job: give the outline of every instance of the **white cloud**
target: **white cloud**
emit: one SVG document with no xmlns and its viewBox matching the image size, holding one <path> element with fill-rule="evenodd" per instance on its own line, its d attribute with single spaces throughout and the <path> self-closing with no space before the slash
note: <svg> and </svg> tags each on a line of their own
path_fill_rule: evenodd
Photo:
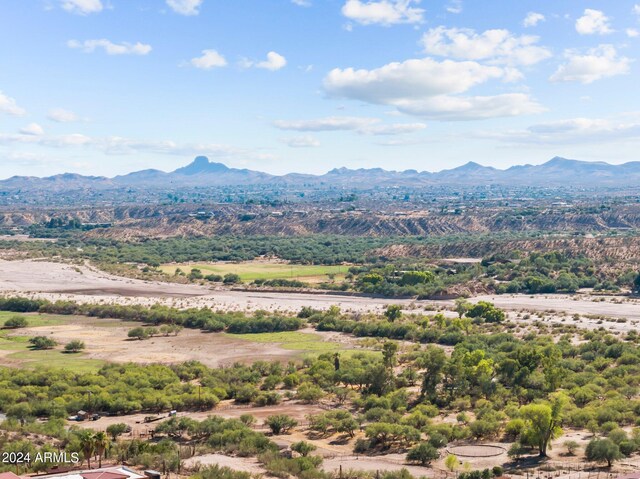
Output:
<svg viewBox="0 0 640 479">
<path fill-rule="evenodd" d="M 524 130 L 515 130 L 496 133 L 492 132 L 484 132 L 476 135 L 483 138 L 494 139 L 510 143 L 523 143 L 545 145 L 596 143 L 625 140 L 640 140 L 640 119 L 637 114 L 627 118 L 602 119 L 586 118 L 575 118 L 544 123 L 533 125 Z"/>
<path fill-rule="evenodd" d="M 422 98 L 445 94 L 462 93 L 474 86 L 492 79 L 498 79 L 504 77 L 504 69 L 494 66 L 486 66 L 472 61 L 458 62 L 447 60 L 440 62 L 430 58 L 423 58 L 391 63 L 372 70 L 347 68 L 343 69 L 336 68 L 328 73 L 324 80 L 324 86 L 327 92 L 334 96 L 361 100 L 365 102 L 389 104 L 404 98 Z"/>
<path fill-rule="evenodd" d="M 292 3 L 299 6 L 305 7 L 309 7 L 312 5 L 310 0 L 291 0 Z"/>
<path fill-rule="evenodd" d="M 189 16 L 199 15 L 199 10 L 204 0 L 166 0 L 166 4 L 175 12 L 182 15 Z"/>
<path fill-rule="evenodd" d="M 49 111 L 47 117 L 49 119 L 56 122 L 63 123 L 73 122 L 78 120 L 77 116 L 74 112 L 60 108 L 56 108 Z"/>
<path fill-rule="evenodd" d="M 290 138 L 285 138 L 281 140 L 290 147 L 295 148 L 302 148 L 319 147 L 320 143 L 318 139 L 308 135 L 301 136 Z"/>
<path fill-rule="evenodd" d="M 537 26 L 540 22 L 544 22 L 546 19 L 544 15 L 540 13 L 534 12 L 529 12 L 525 18 L 523 22 L 523 26 L 526 27 L 533 27 Z"/>
<path fill-rule="evenodd" d="M 450 0 L 448 4 L 445 7 L 446 11 L 453 14 L 457 14 L 462 13 L 463 9 L 463 4 L 462 0 Z"/>
<path fill-rule="evenodd" d="M 601 79 L 629 73 L 631 59 L 618 56 L 616 49 L 611 45 L 604 44 L 590 50 L 585 54 L 581 54 L 573 50 L 569 50 L 564 53 L 568 61 L 559 67 L 555 73 L 549 79 L 555 82 L 580 82 L 584 84 L 589 84 Z"/>
<path fill-rule="evenodd" d="M 360 134 L 369 135 L 397 135 L 414 132 L 426 128 L 425 123 L 410 123 L 380 124 L 381 120 L 377 118 L 357 117 L 334 117 L 336 116 L 310 120 L 298 120 L 292 121 L 278 120 L 274 122 L 274 126 L 283 130 L 290 130 L 307 132 L 344 131 L 354 131 Z"/>
<path fill-rule="evenodd" d="M 347 0 L 345 4 L 342 8 L 342 14 L 346 17 L 363 25 L 380 24 L 378 25 L 388 26 L 396 24 L 409 24 L 422 23 L 424 19 L 424 10 L 411 5 L 419 4 L 421 0 L 389 0 L 373 1 Z"/>
<path fill-rule="evenodd" d="M 285 57 L 273 51 L 267 52 L 267 60 L 259 62 L 256 65 L 257 68 L 266 69 L 272 71 L 276 71 L 281 69 L 285 67 L 287 63 Z"/>
<path fill-rule="evenodd" d="M 626 33 L 629 38 L 637 38 L 639 35 L 640 37 L 640 31 L 636 30 L 638 29 L 629 28 L 627 30 L 626 28 Z"/>
<path fill-rule="evenodd" d="M 224 67 L 228 64 L 225 58 L 215 50 L 208 49 L 210 50 L 203 50 L 201 57 L 196 57 L 190 60 L 190 64 L 195 67 L 201 69 L 208 70 L 212 69 L 216 67 Z"/>
<path fill-rule="evenodd" d="M 375 118 L 353 117 L 327 117 L 322 119 L 289 121 L 283 120 L 276 120 L 273 125 L 282 130 L 307 131 L 325 131 L 358 130 L 380 121 Z"/>
<path fill-rule="evenodd" d="M 470 61 L 458 62 L 447 60 L 439 62 L 429 58 L 408 60 L 401 63 L 390 63 L 374 70 L 334 69 L 324 78 L 324 87 L 328 94 L 335 97 L 349 98 L 375 104 L 394 106 L 403 113 L 445 120 L 458 120 L 481 119 L 504 116 L 512 116 L 540 112 L 545 110 L 527 95 L 522 93 L 491 96 L 459 97 L 454 95 L 464 93 L 473 87 L 493 79 L 504 79 L 513 73 L 508 69 L 484 65 Z"/>
<path fill-rule="evenodd" d="M 416 132 L 425 129 L 427 125 L 423 123 L 398 123 L 400 124 L 378 125 L 370 126 L 359 131 L 360 133 L 370 135 L 380 136 L 399 135 Z"/>
<path fill-rule="evenodd" d="M 16 116 L 21 116 L 26 114 L 26 110 L 23 108 L 17 105 L 15 99 L 8 96 L 4 94 L 0 90 L 0 112 L 1 112 Z"/>
<path fill-rule="evenodd" d="M 635 4 L 632 10 L 634 14 L 639 15 L 640 15 L 640 4 Z"/>
<path fill-rule="evenodd" d="M 98 13 L 102 11 L 104 7 L 101 0 L 62 0 L 61 5 L 63 9 L 69 12 L 76 14 L 83 15 L 87 15 L 93 13 Z"/>
<path fill-rule="evenodd" d="M 598 34 L 602 35 L 612 33 L 613 31 L 610 26 L 610 20 L 602 11 L 591 9 L 585 9 L 583 16 L 577 19 L 575 24 L 575 28 L 578 33 L 582 35 L 587 35 Z"/>
<path fill-rule="evenodd" d="M 404 100 L 396 103 L 397 108 L 404 113 L 440 120 L 459 121 L 487 119 L 499 117 L 509 117 L 540 113 L 547 110 L 526 94 L 520 93 L 511 93 L 492 96 L 483 96 L 461 97 L 443 95 L 421 100 Z"/>
<path fill-rule="evenodd" d="M 83 43 L 76 40 L 70 40 L 66 43 L 69 48 L 80 49 L 85 52 L 88 53 L 94 52 L 96 49 L 101 48 L 109 55 L 146 55 L 151 52 L 152 48 L 150 45 L 138 42 L 134 44 L 123 42 L 119 44 L 114 43 L 106 39 L 96 39 L 92 40 L 85 40 Z"/>
<path fill-rule="evenodd" d="M 536 36 L 527 35 L 521 36 L 515 36 L 507 30 L 500 29 L 488 30 L 482 33 L 478 33 L 470 29 L 446 28 L 441 26 L 430 30 L 420 39 L 426 53 L 450 58 L 469 60 L 487 60 L 497 63 L 516 65 L 532 65 L 550 57 L 551 53 L 548 49 L 535 45 L 540 39 Z"/>
<path fill-rule="evenodd" d="M 44 133 L 44 129 L 39 124 L 35 123 L 30 123 L 30 124 L 20 129 L 20 133 L 27 135 L 33 135 L 37 136 L 45 134 Z"/>
</svg>

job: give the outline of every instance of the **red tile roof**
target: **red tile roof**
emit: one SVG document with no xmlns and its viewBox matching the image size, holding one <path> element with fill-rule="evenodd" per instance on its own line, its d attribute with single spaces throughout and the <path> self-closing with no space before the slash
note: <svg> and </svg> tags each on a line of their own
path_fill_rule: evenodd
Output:
<svg viewBox="0 0 640 479">
<path fill-rule="evenodd" d="M 21 479 L 20 476 L 17 475 L 12 472 L 2 472 L 4 473 L 0 473 L 0 479 Z"/>
</svg>

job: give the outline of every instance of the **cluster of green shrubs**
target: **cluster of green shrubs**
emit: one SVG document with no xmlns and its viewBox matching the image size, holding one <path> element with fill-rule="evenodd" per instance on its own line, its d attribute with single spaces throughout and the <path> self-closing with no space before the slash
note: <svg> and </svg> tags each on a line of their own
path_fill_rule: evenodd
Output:
<svg viewBox="0 0 640 479">
<path fill-rule="evenodd" d="M 150 307 L 135 305 L 82 304 L 70 301 L 61 301 L 35 300 L 18 297 L 11 298 L 0 298 L 0 310 L 18 312 L 37 312 L 50 314 L 71 315 L 83 315 L 92 317 L 111 318 L 161 325 L 160 330 L 145 328 L 135 328 L 135 333 L 130 337 L 138 337 L 142 339 L 157 334 L 174 334 L 179 331 L 179 327 L 184 327 L 216 332 L 225 330 L 234 334 L 257 333 L 287 331 L 294 331 L 301 328 L 304 323 L 298 318 L 270 315 L 264 311 L 258 311 L 250 318 L 241 313 L 227 313 L 215 312 L 208 308 L 182 310 L 160 305 L 154 305 Z"/>
</svg>

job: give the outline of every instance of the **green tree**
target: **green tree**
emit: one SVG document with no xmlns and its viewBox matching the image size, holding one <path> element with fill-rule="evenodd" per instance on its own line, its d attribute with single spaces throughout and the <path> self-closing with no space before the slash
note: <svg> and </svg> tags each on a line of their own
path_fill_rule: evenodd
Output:
<svg viewBox="0 0 640 479">
<path fill-rule="evenodd" d="M 428 465 L 434 460 L 438 458 L 439 456 L 438 450 L 431 444 L 427 442 L 422 442 L 413 447 L 407 454 L 406 459 L 412 462 L 417 462 L 424 466 Z"/>
<path fill-rule="evenodd" d="M 106 432 L 110 435 L 112 440 L 116 441 L 118 437 L 125 433 L 127 431 L 128 427 L 126 424 L 122 423 L 117 423 L 115 424 L 110 425 L 106 428 Z"/>
<path fill-rule="evenodd" d="M 101 431 L 94 434 L 94 441 L 95 451 L 98 456 L 99 462 L 98 468 L 102 468 L 102 460 L 103 456 L 108 449 L 110 444 L 110 439 L 106 432 Z"/>
<path fill-rule="evenodd" d="M 622 455 L 618 446 L 611 439 L 606 438 L 604 439 L 593 439 L 588 444 L 585 451 L 585 456 L 588 461 L 599 462 L 607 462 L 607 466 L 611 468 L 613 461 L 620 459 Z"/>
<path fill-rule="evenodd" d="M 445 458 L 445 459 L 444 463 L 446 468 L 451 472 L 453 472 L 458 468 L 459 464 L 459 460 L 456 455 L 450 454 Z"/>
<path fill-rule="evenodd" d="M 32 345 L 32 348 L 38 350 L 43 350 L 52 349 L 58 344 L 54 339 L 43 336 L 37 336 L 30 339 L 29 341 Z"/>
<path fill-rule="evenodd" d="M 527 443 L 537 447 L 540 456 L 546 456 L 551 440 L 559 436 L 562 432 L 560 426 L 565 400 L 562 396 L 558 396 L 549 404 L 531 404 L 524 406 L 520 409 L 520 414 L 525 422 L 525 428 L 523 435 Z"/>
<path fill-rule="evenodd" d="M 460 318 L 462 318 L 473 306 L 473 304 L 468 301 L 464 298 L 457 298 L 455 301 L 455 310 L 459 317 Z"/>
<path fill-rule="evenodd" d="M 4 324 L 4 328 L 13 329 L 24 328 L 28 326 L 28 320 L 24 316 L 20 316 L 16 315 L 11 317 L 6 320 Z"/>
<path fill-rule="evenodd" d="M 128 336 L 129 338 L 141 340 L 146 339 L 150 336 L 149 335 L 147 329 L 142 327 L 136 327 L 130 330 L 129 329 Z"/>
<path fill-rule="evenodd" d="M 305 457 L 309 454 L 318 448 L 314 445 L 305 441 L 301 441 L 292 444 L 291 449 L 295 452 L 299 453 L 301 456 Z"/>
<path fill-rule="evenodd" d="M 384 313 L 384 315 L 387 319 L 388 321 L 393 322 L 401 318 L 402 316 L 402 307 L 399 305 L 395 305 L 392 304 L 388 305 Z"/>
<path fill-rule="evenodd" d="M 271 430 L 274 435 L 285 434 L 293 428 L 298 424 L 296 420 L 291 417 L 287 415 L 281 414 L 283 415 L 276 415 L 270 416 L 266 419 L 265 423 Z"/>
<path fill-rule="evenodd" d="M 241 282 L 241 279 L 239 275 L 234 273 L 227 273 L 223 278 L 223 283 L 228 285 L 231 284 L 236 284 Z"/>
<path fill-rule="evenodd" d="M 73 340 L 68 343 L 64 346 L 64 351 L 70 353 L 75 353 L 79 352 L 84 349 L 85 349 L 85 344 L 83 341 L 79 340 Z"/>
<path fill-rule="evenodd" d="M 398 344 L 392 341 L 388 341 L 383 344 L 383 348 L 382 352 L 383 356 L 383 363 L 387 369 L 393 368 L 396 364 L 396 356 L 398 349 Z"/>
<path fill-rule="evenodd" d="M 91 458 L 94 454 L 96 445 L 94 436 L 91 430 L 80 430 L 77 434 L 81 450 L 85 459 L 86 459 L 88 469 L 91 469 Z"/>
</svg>

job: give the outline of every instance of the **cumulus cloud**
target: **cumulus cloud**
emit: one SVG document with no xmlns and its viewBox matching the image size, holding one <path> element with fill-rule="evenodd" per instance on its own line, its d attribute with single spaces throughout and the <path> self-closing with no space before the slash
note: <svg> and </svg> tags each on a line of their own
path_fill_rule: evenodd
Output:
<svg viewBox="0 0 640 479">
<path fill-rule="evenodd" d="M 73 122 L 78 120 L 77 116 L 74 112 L 60 108 L 56 108 L 49 111 L 47 115 L 48 119 L 56 122 L 63 123 Z"/>
<path fill-rule="evenodd" d="M 203 50 L 201 56 L 193 58 L 189 62 L 193 67 L 205 70 L 210 70 L 217 67 L 225 67 L 227 63 L 226 59 L 219 53 L 215 50 L 211 49 L 206 49 L 208 50 Z"/>
<path fill-rule="evenodd" d="M 63 9 L 71 13 L 82 15 L 87 15 L 93 13 L 98 13 L 102 11 L 104 7 L 101 0 L 62 0 L 61 5 Z"/>
<path fill-rule="evenodd" d="M 413 115 L 448 120 L 466 120 L 518 115 L 541 112 L 545 109 L 527 95 L 522 93 L 487 96 L 462 97 L 457 95 L 464 93 L 473 87 L 494 79 L 504 79 L 511 74 L 509 69 L 485 65 L 470 61 L 459 62 L 448 60 L 440 62 L 430 58 L 391 63 L 372 70 L 334 69 L 324 78 L 324 89 L 330 96 L 359 100 L 374 104 L 389 105 L 396 107 L 401 112 Z"/>
<path fill-rule="evenodd" d="M 285 67 L 287 63 L 287 61 L 285 57 L 273 51 L 268 52 L 266 60 L 257 62 L 246 58 L 242 58 L 239 62 L 238 65 L 242 68 L 248 69 L 253 67 L 257 68 L 266 69 L 272 71 L 276 71 Z"/>
<path fill-rule="evenodd" d="M 462 13 L 463 9 L 463 4 L 462 0 L 450 0 L 448 4 L 445 7 L 446 11 L 453 14 L 457 14 Z"/>
<path fill-rule="evenodd" d="M 27 135 L 33 135 L 37 136 L 45 134 L 44 133 L 44 129 L 39 124 L 35 123 L 30 123 L 30 124 L 20 129 L 20 133 Z"/>
<path fill-rule="evenodd" d="M 295 148 L 304 148 L 319 147 L 321 143 L 317 139 L 309 135 L 304 135 L 306 136 L 301 136 L 289 138 L 282 139 L 282 141 L 290 147 Z"/>
<path fill-rule="evenodd" d="M 602 11 L 591 9 L 585 9 L 583 16 L 577 19 L 575 24 L 575 28 L 578 33 L 582 35 L 590 35 L 597 34 L 602 35 L 612 33 L 613 31 L 610 26 L 610 20 Z"/>
<path fill-rule="evenodd" d="M 540 13 L 534 12 L 529 12 L 523 21 L 523 26 L 526 27 L 533 27 L 537 26 L 540 22 L 544 22 L 546 19 L 544 15 Z"/>
<path fill-rule="evenodd" d="M 199 10 L 204 0 L 166 0 L 166 4 L 175 12 L 182 15 L 189 16 L 199 15 Z"/>
<path fill-rule="evenodd" d="M 634 14 L 639 15 L 640 15 L 640 4 L 635 4 L 632 10 Z"/>
<path fill-rule="evenodd" d="M 312 5 L 310 0 L 291 0 L 292 3 L 299 6 L 305 7 L 309 7 Z"/>
<path fill-rule="evenodd" d="M 414 132 L 426 128 L 425 123 L 409 123 L 381 124 L 381 120 L 377 118 L 357 117 L 339 117 L 334 116 L 309 120 L 298 120 L 292 121 L 278 120 L 274 122 L 274 126 L 283 130 L 290 130 L 307 132 L 344 131 L 354 131 L 360 134 L 371 135 L 397 135 Z"/>
<path fill-rule="evenodd" d="M 519 36 L 514 35 L 507 30 L 501 29 L 488 30 L 482 33 L 478 33 L 470 29 L 446 28 L 441 26 L 431 29 L 423 35 L 421 42 L 426 53 L 450 58 L 469 60 L 487 60 L 497 63 L 516 65 L 533 65 L 550 57 L 551 53 L 548 49 L 535 45 L 540 39 L 536 36 L 527 35 Z"/>
<path fill-rule="evenodd" d="M 409 24 L 422 23 L 424 19 L 424 10 L 413 5 L 419 4 L 421 0 L 389 0 L 373 1 L 347 0 L 342 9 L 342 13 L 345 17 L 364 25 L 380 24 L 378 25 L 388 26 L 396 24 Z"/>
<path fill-rule="evenodd" d="M 533 125 L 524 130 L 514 130 L 503 132 L 484 132 L 477 136 L 512 143 L 527 143 L 545 145 L 596 143 L 625 140 L 640 140 L 640 118 L 636 117 L 611 119 L 585 118 L 575 118 L 549 122 Z"/>
<path fill-rule="evenodd" d="M 626 28 L 626 33 L 629 38 L 637 38 L 639 35 L 640 37 L 640 31 L 636 30 L 638 29 L 629 28 L 627 30 Z"/>
<path fill-rule="evenodd" d="M 281 69 L 285 67 L 287 63 L 286 58 L 274 51 L 267 52 L 267 60 L 259 62 L 256 65 L 257 68 L 266 69 L 272 71 L 276 71 Z"/>
<path fill-rule="evenodd" d="M 574 50 L 569 50 L 564 53 L 568 62 L 560 66 L 557 70 L 550 78 L 551 81 L 558 82 L 579 82 L 585 84 L 589 84 L 601 79 L 625 74 L 629 73 L 631 61 L 629 58 L 619 56 L 614 46 L 605 44 L 589 50 L 586 54 L 581 54 Z"/>
<path fill-rule="evenodd" d="M 109 55 L 146 55 L 151 52 L 152 48 L 150 45 L 138 42 L 134 44 L 124 42 L 117 44 L 105 39 L 95 39 L 91 40 L 86 40 L 82 42 L 75 40 L 69 40 L 67 43 L 67 47 L 75 49 L 80 49 L 86 53 L 90 53 L 95 51 L 100 48 L 104 50 Z"/>
<path fill-rule="evenodd" d="M 15 116 L 21 116 L 26 114 L 26 110 L 23 108 L 17 105 L 15 99 L 6 95 L 0 90 L 0 112 L 6 113 Z"/>
<path fill-rule="evenodd" d="M 324 88 L 332 96 L 356 99 L 372 103 L 391 103 L 404 98 L 422 98 L 445 94 L 462 93 L 474 86 L 492 79 L 503 78 L 504 69 L 494 66 L 488 66 L 469 61 L 459 62 L 448 60 L 440 62 L 430 58 L 407 60 L 403 62 L 394 62 L 372 70 L 348 68 L 344 69 L 335 68 L 324 78 Z"/>
</svg>

